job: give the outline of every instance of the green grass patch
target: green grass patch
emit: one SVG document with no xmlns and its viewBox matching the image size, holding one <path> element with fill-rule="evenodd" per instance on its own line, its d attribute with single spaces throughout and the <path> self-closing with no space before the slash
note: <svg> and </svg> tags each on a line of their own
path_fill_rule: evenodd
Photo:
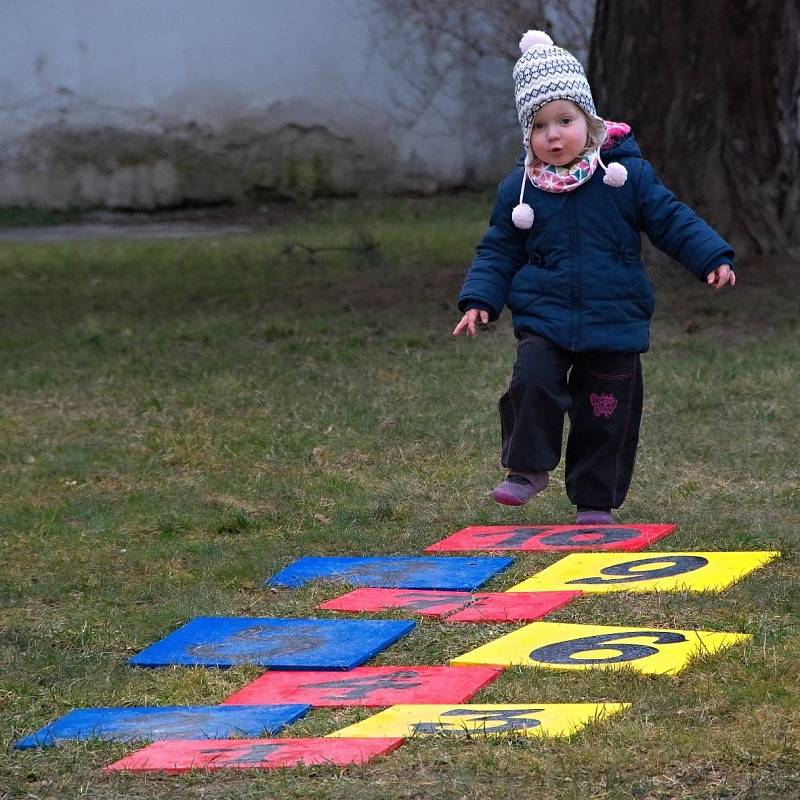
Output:
<svg viewBox="0 0 800 800">
<path fill-rule="evenodd" d="M 658 549 L 781 549 L 785 557 L 720 595 L 604 595 L 583 599 L 551 616 L 555 620 L 751 632 L 753 643 L 698 661 L 678 678 L 650 678 L 626 672 L 566 673 L 513 669 L 475 699 L 484 702 L 627 701 L 631 711 L 563 741 L 417 740 L 366 768 L 165 777 L 102 777 L 99 769 L 126 749 L 96 742 L 17 754 L 9 743 L 76 706 L 218 702 L 255 676 L 258 670 L 131 670 L 125 660 L 195 615 L 308 615 L 341 588 L 318 583 L 295 591 L 269 591 L 261 581 L 299 556 L 410 554 L 468 524 L 563 523 L 572 517 L 559 468 L 548 491 L 521 512 L 492 505 L 487 492 L 499 477 L 496 402 L 510 374 L 514 342 L 506 318 L 475 340 L 453 340 L 454 302 L 464 270 L 488 215 L 489 197 L 330 203 L 313 224 L 295 220 L 264 234 L 231 239 L 4 245 L 0 251 L 0 523 L 3 564 L 0 587 L 0 797 L 422 798 L 505 798 L 525 792 L 548 798 L 788 798 L 800 793 L 799 611 L 800 475 L 798 468 L 800 344 L 796 310 L 800 262 L 765 259 L 742 265 L 736 290 L 718 296 L 672 266 L 652 270 L 659 296 L 652 352 L 645 357 L 646 405 L 637 473 L 621 521 L 676 521 L 681 528 Z M 415 632 L 375 659 L 381 664 L 441 663 L 511 629 L 505 626 L 452 626 L 421 620 Z M 363 709 L 316 710 L 286 735 L 321 735 L 364 717 Z M 503 589 L 558 557 L 528 554 L 487 588 Z"/>
</svg>

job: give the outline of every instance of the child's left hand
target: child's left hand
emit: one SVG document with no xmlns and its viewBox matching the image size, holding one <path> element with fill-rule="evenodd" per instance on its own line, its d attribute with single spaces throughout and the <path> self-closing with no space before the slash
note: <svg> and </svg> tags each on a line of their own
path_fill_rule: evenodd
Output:
<svg viewBox="0 0 800 800">
<path fill-rule="evenodd" d="M 732 287 L 735 287 L 736 278 L 735 273 L 729 264 L 722 264 L 707 276 L 707 284 L 717 290 L 728 284 Z"/>
</svg>

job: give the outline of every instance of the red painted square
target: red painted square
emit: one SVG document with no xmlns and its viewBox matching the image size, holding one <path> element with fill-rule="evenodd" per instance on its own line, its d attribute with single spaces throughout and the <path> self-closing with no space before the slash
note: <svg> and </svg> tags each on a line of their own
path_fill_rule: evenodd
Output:
<svg viewBox="0 0 800 800">
<path fill-rule="evenodd" d="M 445 618 L 444 622 L 450 623 L 483 622 L 512 622 L 537 620 L 554 611 L 563 607 L 575 598 L 582 595 L 582 591 L 554 591 L 550 592 L 486 593 L 475 595 L 475 602 L 463 609 Z"/>
<path fill-rule="evenodd" d="M 621 524 L 590 526 L 564 525 L 552 526 L 473 526 L 465 528 L 426 548 L 425 552 L 456 551 L 609 551 L 634 552 L 642 550 L 673 532 L 677 526 L 671 523 L 663 524 Z"/>
<path fill-rule="evenodd" d="M 106 767 L 103 772 L 122 771 L 155 771 L 173 774 L 194 770 L 241 769 L 270 769 L 302 765 L 318 765 L 345 766 L 365 763 L 376 756 L 386 754 L 403 744 L 404 738 L 374 738 L 370 739 L 336 738 L 320 738 L 298 739 L 285 739 L 167 740 L 154 743 Z"/>
<path fill-rule="evenodd" d="M 225 700 L 221 705 L 267 705 L 287 703 L 306 703 L 317 707 L 334 706 L 361 706 L 380 707 L 401 704 L 421 704 L 464 703 L 499 676 L 504 669 L 497 667 L 398 666 L 368 667 L 356 668 L 344 673 L 333 674 L 329 671 L 269 671 Z"/>
<path fill-rule="evenodd" d="M 422 615 L 438 617 L 463 607 L 471 601 L 472 596 L 470 592 L 381 588 L 360 588 L 319 605 L 319 609 L 353 612 L 374 612 L 397 608 L 412 610 Z"/>
</svg>

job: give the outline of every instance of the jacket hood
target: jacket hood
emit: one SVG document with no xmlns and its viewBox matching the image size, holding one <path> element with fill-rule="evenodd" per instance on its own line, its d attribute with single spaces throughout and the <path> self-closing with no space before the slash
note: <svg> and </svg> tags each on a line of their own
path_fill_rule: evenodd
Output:
<svg viewBox="0 0 800 800">
<path fill-rule="evenodd" d="M 601 155 L 605 162 L 612 160 L 629 157 L 633 157 L 642 158 L 642 154 L 635 138 L 629 126 L 623 123 L 612 123 L 606 122 L 608 133 L 608 138 L 601 148 Z"/>
</svg>

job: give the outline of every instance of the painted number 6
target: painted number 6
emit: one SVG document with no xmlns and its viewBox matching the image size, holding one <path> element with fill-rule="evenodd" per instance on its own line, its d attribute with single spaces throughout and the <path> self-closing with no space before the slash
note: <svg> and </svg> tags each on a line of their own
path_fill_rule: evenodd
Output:
<svg viewBox="0 0 800 800">
<path fill-rule="evenodd" d="M 641 638 L 645 637 L 653 639 L 655 644 L 672 644 L 686 642 L 684 634 L 675 632 L 646 630 L 634 630 L 629 632 L 601 634 L 554 643 L 537 648 L 530 653 L 529 658 L 534 661 L 555 664 L 610 664 L 637 660 L 659 653 L 658 648 L 650 645 L 631 643 L 620 643 L 620 640 Z M 577 658 L 578 654 L 587 653 L 593 650 L 617 650 L 619 655 L 590 658 Z"/>
</svg>

